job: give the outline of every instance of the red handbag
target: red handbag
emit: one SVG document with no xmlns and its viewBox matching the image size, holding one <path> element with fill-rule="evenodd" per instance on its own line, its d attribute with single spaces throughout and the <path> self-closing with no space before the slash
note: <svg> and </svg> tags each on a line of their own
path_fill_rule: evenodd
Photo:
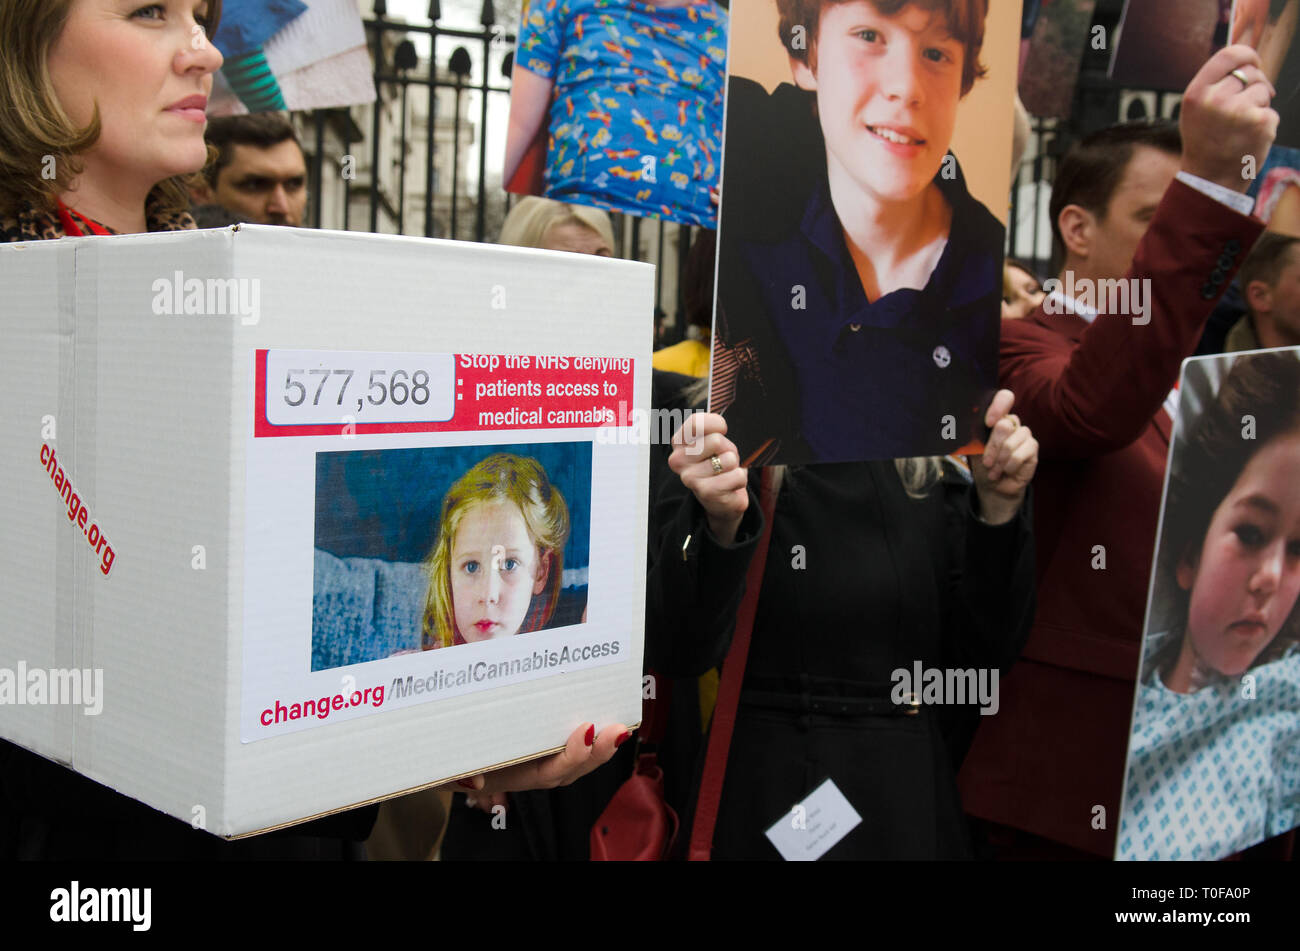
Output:
<svg viewBox="0 0 1300 951">
<path fill-rule="evenodd" d="M 666 731 L 666 721 L 671 695 L 671 682 L 652 673 L 653 681 L 660 686 L 655 697 L 644 700 L 641 727 L 638 731 L 636 763 L 633 774 L 621 785 L 594 824 L 590 834 L 590 859 L 594 861 L 661 861 L 667 858 L 675 844 L 679 823 L 676 812 L 666 803 L 663 772 L 657 761 L 657 753 L 645 751 L 646 746 L 659 743 Z"/>
<path fill-rule="evenodd" d="M 668 856 L 676 840 L 679 822 L 677 815 L 665 800 L 663 771 L 657 764 L 657 753 L 639 753 L 634 774 L 622 784 L 591 829 L 590 858 L 594 861 L 662 861 Z"/>
</svg>

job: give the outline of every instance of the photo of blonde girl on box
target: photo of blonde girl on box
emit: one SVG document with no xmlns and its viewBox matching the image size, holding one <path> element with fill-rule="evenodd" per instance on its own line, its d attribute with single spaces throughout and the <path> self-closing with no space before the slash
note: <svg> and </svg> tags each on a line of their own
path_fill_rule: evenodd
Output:
<svg viewBox="0 0 1300 951">
<path fill-rule="evenodd" d="M 589 442 L 431 447 L 317 454 L 312 650 L 312 671 L 322 670 L 584 623 L 587 604 L 590 550 L 591 443 Z"/>
<path fill-rule="evenodd" d="M 1160 531 L 1141 676 L 1138 683 L 1116 858 L 1216 860 L 1300 825 L 1300 545 L 1300 350 L 1290 349 L 1211 358 L 1190 363 L 1184 371 L 1180 413 Z M 1216 394 L 1212 379 L 1224 374 Z"/>
<path fill-rule="evenodd" d="M 561 587 L 564 549 L 570 531 L 568 506 L 537 460 L 501 452 L 486 458 L 463 475 L 443 499 L 437 542 L 428 560 L 429 582 L 420 643 L 424 650 L 505 637 L 546 627 L 554 614 Z"/>
</svg>

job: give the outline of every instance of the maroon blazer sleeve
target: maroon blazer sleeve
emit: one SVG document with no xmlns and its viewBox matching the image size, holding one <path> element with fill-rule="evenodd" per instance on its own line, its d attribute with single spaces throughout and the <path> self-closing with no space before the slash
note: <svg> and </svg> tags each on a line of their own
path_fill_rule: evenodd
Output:
<svg viewBox="0 0 1300 951">
<path fill-rule="evenodd" d="M 1001 385 L 1016 393 L 1016 412 L 1033 430 L 1043 458 L 1088 458 L 1127 447 L 1144 432 L 1176 380 L 1182 360 L 1194 352 L 1208 316 L 1264 227 L 1258 219 L 1244 215 L 1176 179 L 1166 192 L 1136 252 L 1128 279 L 1149 280 L 1148 323 L 1135 325 L 1132 315 L 1109 316 L 1103 313 L 1083 331 L 1077 348 L 1064 347 L 1061 333 L 1049 328 L 1052 321 L 1079 322 L 1075 315 L 1046 316 L 1041 309 L 1030 319 L 1003 321 L 1000 360 Z"/>
</svg>

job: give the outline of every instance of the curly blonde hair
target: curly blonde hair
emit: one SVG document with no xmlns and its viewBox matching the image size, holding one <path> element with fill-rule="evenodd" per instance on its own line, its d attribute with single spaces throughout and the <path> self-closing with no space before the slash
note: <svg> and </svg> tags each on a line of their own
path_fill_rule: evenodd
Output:
<svg viewBox="0 0 1300 951">
<path fill-rule="evenodd" d="M 571 529 L 568 508 L 561 494 L 551 482 L 543 466 L 534 458 L 496 452 L 472 467 L 452 485 L 442 501 L 438 535 L 426 564 L 430 579 L 423 618 L 421 644 L 424 651 L 454 644 L 455 623 L 450 578 L 451 556 L 455 535 L 463 518 L 474 506 L 503 501 L 514 503 L 523 518 L 530 537 L 540 553 L 550 553 L 551 561 L 547 583 L 540 597 L 544 599 L 534 626 L 541 628 L 551 619 L 558 601 L 563 571 L 563 552 Z"/>
</svg>

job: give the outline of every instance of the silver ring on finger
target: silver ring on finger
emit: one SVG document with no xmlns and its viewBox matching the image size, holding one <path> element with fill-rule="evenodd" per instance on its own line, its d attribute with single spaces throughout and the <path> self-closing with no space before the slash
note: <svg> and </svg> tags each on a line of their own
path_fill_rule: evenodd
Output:
<svg viewBox="0 0 1300 951">
<path fill-rule="evenodd" d="M 715 474 L 719 474 L 723 472 L 723 465 L 718 455 L 714 454 L 709 459 Z"/>
<path fill-rule="evenodd" d="M 1239 68 L 1235 68 L 1229 74 L 1242 82 L 1244 88 L 1248 88 L 1252 83 L 1252 82 L 1244 71 Z"/>
</svg>

